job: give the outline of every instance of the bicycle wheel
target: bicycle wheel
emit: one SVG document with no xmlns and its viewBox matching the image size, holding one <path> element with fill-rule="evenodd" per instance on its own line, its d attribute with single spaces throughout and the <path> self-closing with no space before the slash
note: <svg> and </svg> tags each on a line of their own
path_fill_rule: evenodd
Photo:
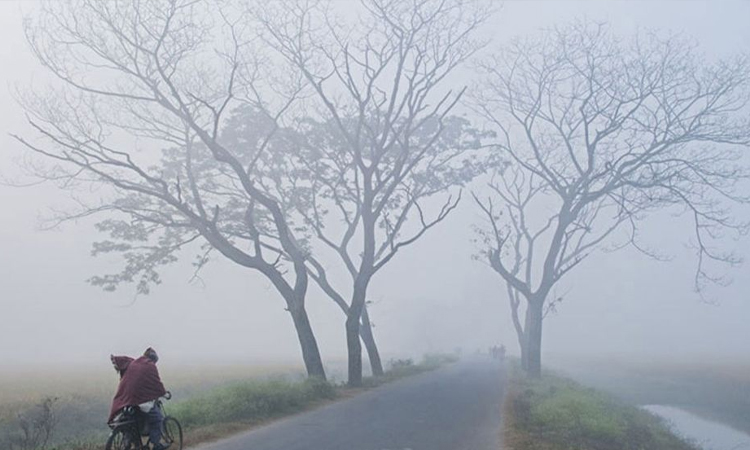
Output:
<svg viewBox="0 0 750 450">
<path fill-rule="evenodd" d="M 164 427 L 163 438 L 169 447 L 169 450 L 182 450 L 183 446 L 183 432 L 180 423 L 174 418 L 169 416 L 164 419 L 163 426 Z"/>
<path fill-rule="evenodd" d="M 105 450 L 134 450 L 138 448 L 136 443 L 133 440 L 132 433 L 128 430 L 115 430 L 109 437 L 106 443 Z"/>
</svg>

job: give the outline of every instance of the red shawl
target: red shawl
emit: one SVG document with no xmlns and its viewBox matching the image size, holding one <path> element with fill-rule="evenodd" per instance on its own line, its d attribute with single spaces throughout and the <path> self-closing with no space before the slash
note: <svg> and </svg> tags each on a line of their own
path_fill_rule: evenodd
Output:
<svg viewBox="0 0 750 450">
<path fill-rule="evenodd" d="M 113 358 L 113 363 L 120 374 L 121 378 L 115 397 L 114 397 L 108 422 L 111 422 L 115 415 L 126 406 L 133 406 L 153 400 L 165 395 L 166 391 L 162 383 L 155 363 L 145 356 L 135 359 L 125 356 L 117 356 Z"/>
</svg>

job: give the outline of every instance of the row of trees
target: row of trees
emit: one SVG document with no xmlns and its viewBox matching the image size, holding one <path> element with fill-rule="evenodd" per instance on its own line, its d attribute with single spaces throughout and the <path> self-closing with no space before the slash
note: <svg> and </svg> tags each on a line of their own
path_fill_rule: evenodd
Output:
<svg viewBox="0 0 750 450">
<path fill-rule="evenodd" d="M 583 23 L 548 32 L 536 40 L 519 41 L 490 57 L 474 58 L 488 44 L 476 34 L 494 12 L 479 0 L 361 0 L 357 20 L 342 20 L 326 2 L 289 0 L 263 4 L 203 0 L 119 1 L 48 1 L 26 24 L 27 39 L 41 64 L 61 82 L 48 92 L 23 96 L 33 134 L 15 136 L 35 157 L 34 174 L 68 188 L 96 184 L 101 195 L 60 220 L 103 214 L 96 227 L 109 238 L 94 245 L 95 253 L 119 252 L 125 260 L 122 272 L 93 277 L 90 282 L 111 290 L 123 283 L 135 283 L 142 294 L 159 282 L 159 270 L 199 243 L 198 270 L 218 255 L 267 278 L 283 299 L 293 321 L 309 376 L 325 377 L 321 355 L 304 305 L 310 282 L 317 284 L 343 313 L 349 359 L 349 384 L 362 384 L 362 342 L 375 375 L 383 372 L 367 309 L 368 288 L 383 267 L 456 210 L 463 187 L 480 178 L 473 197 L 488 220 L 479 226 L 481 253 L 506 283 L 525 368 L 532 374 L 540 373 L 542 321 L 552 287 L 617 230 L 628 229 L 635 246 L 639 221 L 654 210 L 681 206 L 694 218 L 698 258 L 697 285 L 713 279 L 705 269 L 706 260 L 738 261 L 711 246 L 724 230 L 743 230 L 726 205 L 748 200 L 736 191 L 744 177 L 739 146 L 750 144 L 750 128 L 743 116 L 747 103 L 747 67 L 744 59 L 707 64 L 682 39 L 647 36 L 622 44 L 605 27 Z M 336 284 L 326 265 L 334 259 L 349 276 L 347 284 Z M 470 82 L 457 71 L 474 67 Z M 526 303 L 525 323 L 520 321 L 521 303 Z M 457 114 L 465 104 L 473 114 Z"/>
</svg>

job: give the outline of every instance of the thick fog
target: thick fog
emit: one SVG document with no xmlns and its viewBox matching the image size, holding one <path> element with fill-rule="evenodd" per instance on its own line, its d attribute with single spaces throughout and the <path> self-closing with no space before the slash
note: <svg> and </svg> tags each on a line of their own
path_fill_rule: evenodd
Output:
<svg viewBox="0 0 750 450">
<path fill-rule="evenodd" d="M 91 243 L 97 238 L 93 220 L 85 219 L 50 230 L 43 229 L 51 210 L 72 207 L 71 195 L 50 185 L 23 187 L 0 186 L 0 366 L 106 362 L 110 353 L 133 354 L 150 345 L 160 350 L 163 362 L 210 361 L 245 363 L 260 361 L 299 361 L 299 345 L 281 298 L 261 275 L 217 258 L 193 280 L 192 253 L 163 272 L 163 282 L 147 296 L 136 296 L 132 286 L 124 286 L 111 294 L 85 283 L 90 276 L 115 271 L 122 263 L 116 256 L 91 257 Z M 692 289 L 696 261 L 684 243 L 690 240 L 690 222 L 664 213 L 643 224 L 644 240 L 658 246 L 675 257 L 669 262 L 654 261 L 629 248 L 615 253 L 598 252 L 578 268 L 555 292 L 564 298 L 556 314 L 545 319 L 544 350 L 546 354 L 607 355 L 650 358 L 750 358 L 750 313 L 748 264 L 728 271 L 734 282 L 726 288 L 712 288 L 708 296 L 714 303 L 703 301 Z M 483 263 L 471 259 L 477 251 L 471 225 L 481 219 L 467 195 L 457 211 L 413 246 L 400 253 L 374 281 L 370 292 L 370 313 L 384 358 L 461 348 L 467 353 L 501 343 L 518 352 L 503 281 Z M 707 58 L 750 51 L 750 2 L 677 1 L 595 2 L 511 1 L 504 4 L 491 25 L 494 44 L 578 17 L 610 22 L 617 33 L 631 33 L 640 28 L 658 28 L 686 34 L 696 39 Z M 22 32 L 23 13 L 33 11 L 34 2 L 1 1 L 0 10 L 0 173 L 6 181 L 28 181 L 22 171 L 24 152 L 9 133 L 30 133 L 23 113 L 13 96 L 16 89 L 47 83 L 48 77 L 32 56 Z M 312 284 L 307 304 L 324 360 L 345 358 L 344 315 L 320 290 Z M 725 244 L 750 258 L 750 238 Z M 750 216 L 749 211 L 737 211 L 738 216 Z"/>
</svg>

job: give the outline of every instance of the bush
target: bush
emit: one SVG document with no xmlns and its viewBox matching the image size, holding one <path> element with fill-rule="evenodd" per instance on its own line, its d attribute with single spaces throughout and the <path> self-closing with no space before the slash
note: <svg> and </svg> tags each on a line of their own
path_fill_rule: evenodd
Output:
<svg viewBox="0 0 750 450">
<path fill-rule="evenodd" d="M 410 358 L 408 359 L 397 359 L 393 360 L 393 359 L 389 362 L 390 370 L 413 366 L 414 364 L 413 360 Z"/>
<path fill-rule="evenodd" d="M 58 399 L 55 397 L 46 397 L 38 404 L 31 409 L 23 413 L 17 414 L 17 421 L 20 431 L 8 437 L 8 444 L 11 450 L 44 450 L 49 442 L 59 421 L 54 406 Z"/>
</svg>

